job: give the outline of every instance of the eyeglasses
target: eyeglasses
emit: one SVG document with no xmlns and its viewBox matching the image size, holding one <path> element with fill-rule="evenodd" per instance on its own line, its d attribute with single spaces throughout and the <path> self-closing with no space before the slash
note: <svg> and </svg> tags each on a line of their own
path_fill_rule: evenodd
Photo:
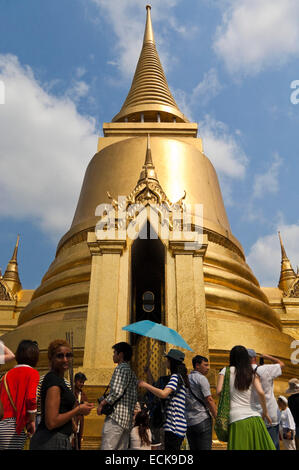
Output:
<svg viewBox="0 0 299 470">
<path fill-rule="evenodd" d="M 65 353 L 67 354 L 61 353 L 57 353 L 55 357 L 58 359 L 62 359 L 67 358 L 65 359 L 70 359 L 74 356 L 73 355 L 70 351 L 70 353 Z"/>
</svg>

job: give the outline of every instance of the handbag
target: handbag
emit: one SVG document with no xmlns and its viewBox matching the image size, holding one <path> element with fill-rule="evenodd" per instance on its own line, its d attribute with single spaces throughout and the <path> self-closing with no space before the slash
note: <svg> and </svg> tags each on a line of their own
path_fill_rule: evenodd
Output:
<svg viewBox="0 0 299 470">
<path fill-rule="evenodd" d="M 114 404 L 112 405 L 108 403 L 106 403 L 103 407 L 101 413 L 101 414 L 108 416 L 113 413 Z M 99 404 L 106 398 L 108 394 L 107 392 L 110 385 L 110 383 L 106 388 L 104 394 L 99 398 L 97 400 Z M 123 395 L 120 397 L 121 398 Z M 116 401 L 118 401 L 117 399 Z"/>
<path fill-rule="evenodd" d="M 230 403 L 230 368 L 226 367 L 225 375 L 222 389 L 221 394 L 219 400 L 217 414 L 214 427 L 217 437 L 220 441 L 224 442 L 228 442 L 229 430 Z"/>
<path fill-rule="evenodd" d="M 11 405 L 16 413 L 17 411 L 17 409 L 15 405 L 9 390 L 8 385 L 6 379 L 6 375 L 8 374 L 5 374 L 3 378 L 4 386 L 11 404 Z M 26 439 L 24 445 L 23 450 L 29 450 L 30 444 L 30 436 L 28 432 L 27 431 L 26 427 L 24 427 L 24 431 L 26 436 Z"/>
<path fill-rule="evenodd" d="M 116 404 L 125 394 L 132 380 L 133 376 L 131 376 L 131 378 L 128 384 L 123 393 L 113 404 L 107 403 L 102 407 L 101 415 L 102 414 L 109 416 L 114 410 L 114 408 Z M 110 386 L 110 383 L 106 388 L 104 394 L 97 400 L 99 404 L 105 399 L 108 395 L 107 391 Z"/>
</svg>

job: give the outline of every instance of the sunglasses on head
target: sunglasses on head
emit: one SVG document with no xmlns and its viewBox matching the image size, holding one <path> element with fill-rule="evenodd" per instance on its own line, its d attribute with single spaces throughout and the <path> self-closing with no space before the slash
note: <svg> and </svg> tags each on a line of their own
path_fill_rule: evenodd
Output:
<svg viewBox="0 0 299 470">
<path fill-rule="evenodd" d="M 55 357 L 58 359 L 65 359 L 63 358 L 69 359 L 73 357 L 73 354 L 70 352 L 65 354 L 61 352 L 62 353 L 57 353 Z"/>
</svg>

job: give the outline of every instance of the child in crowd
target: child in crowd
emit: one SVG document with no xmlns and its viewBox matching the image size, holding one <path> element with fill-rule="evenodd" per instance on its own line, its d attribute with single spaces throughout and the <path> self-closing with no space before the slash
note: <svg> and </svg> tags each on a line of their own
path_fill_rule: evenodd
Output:
<svg viewBox="0 0 299 470">
<path fill-rule="evenodd" d="M 130 437 L 130 450 L 151 450 L 151 442 L 152 438 L 150 429 L 149 424 L 149 415 L 147 410 L 148 409 L 144 408 L 136 414 L 135 419 L 135 424 L 131 432 Z"/>
<path fill-rule="evenodd" d="M 280 425 L 280 433 L 283 443 L 285 450 L 296 450 L 295 439 L 295 430 L 296 428 L 294 419 L 292 414 L 288 406 L 288 402 L 287 398 L 283 396 L 279 396 L 277 401 L 279 408 L 281 412 Z"/>
</svg>

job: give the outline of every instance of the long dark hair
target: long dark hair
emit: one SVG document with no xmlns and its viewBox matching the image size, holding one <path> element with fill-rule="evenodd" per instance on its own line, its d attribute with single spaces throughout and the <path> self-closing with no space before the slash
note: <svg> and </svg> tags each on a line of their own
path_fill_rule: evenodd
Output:
<svg viewBox="0 0 299 470">
<path fill-rule="evenodd" d="M 141 447 L 144 446 L 148 446 L 152 443 L 151 442 L 149 438 L 149 432 L 148 434 L 149 428 L 149 419 L 148 410 L 144 409 L 137 413 L 137 414 L 135 418 L 135 424 L 138 428 L 138 432 L 141 442 Z"/>
<path fill-rule="evenodd" d="M 239 345 L 232 348 L 230 352 L 230 366 L 234 366 L 236 370 L 235 383 L 235 389 L 242 391 L 248 390 L 252 382 L 254 372 L 251 363 L 247 350 L 245 347 Z"/>
<path fill-rule="evenodd" d="M 170 357 L 168 357 L 168 358 L 170 362 L 170 370 L 171 374 L 177 374 L 181 376 L 183 380 L 185 386 L 188 388 L 190 387 L 188 376 L 188 372 L 186 367 L 184 363 L 178 361 Z"/>
</svg>

